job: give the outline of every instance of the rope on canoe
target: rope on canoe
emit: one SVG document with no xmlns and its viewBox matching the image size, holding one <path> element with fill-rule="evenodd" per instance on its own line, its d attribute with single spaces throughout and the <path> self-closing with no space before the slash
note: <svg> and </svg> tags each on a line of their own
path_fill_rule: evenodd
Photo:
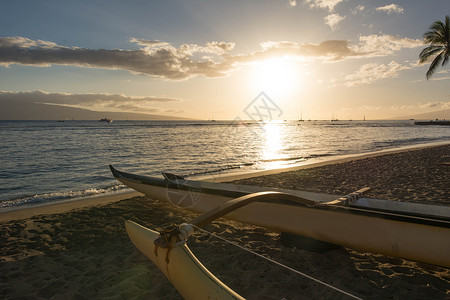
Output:
<svg viewBox="0 0 450 300">
<path fill-rule="evenodd" d="M 356 296 L 350 293 L 338 288 L 331 285 L 313 277 L 281 263 L 272 259 L 255 252 L 236 243 L 228 240 L 214 233 L 210 232 L 195 225 L 191 225 L 198 230 L 202 232 L 206 233 L 223 241 L 255 255 L 277 265 L 295 273 L 318 283 L 336 291 L 343 294 L 355 299 L 362 300 L 362 298 Z"/>
</svg>

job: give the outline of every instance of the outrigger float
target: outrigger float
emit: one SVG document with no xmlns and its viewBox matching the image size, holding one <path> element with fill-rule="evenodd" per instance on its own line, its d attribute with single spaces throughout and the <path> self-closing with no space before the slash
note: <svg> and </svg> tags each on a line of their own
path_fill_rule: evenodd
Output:
<svg viewBox="0 0 450 300">
<path fill-rule="evenodd" d="M 292 195 L 276 192 L 261 192 L 240 197 L 229 201 L 199 216 L 188 223 L 184 223 L 178 226 L 172 226 L 165 229 L 159 233 L 131 221 L 126 222 L 126 229 L 131 241 L 140 251 L 156 264 L 185 300 L 207 299 L 228 300 L 244 300 L 241 296 L 228 287 L 203 266 L 186 245 L 187 239 L 193 234 L 195 230 L 235 210 L 243 207 L 251 203 L 278 200 L 297 202 L 299 198 Z M 300 274 L 327 286 L 339 292 L 356 299 L 360 298 L 337 288 L 322 282 L 307 275 Z"/>
<path fill-rule="evenodd" d="M 184 299 L 203 299 L 238 300 L 245 299 L 229 288 L 204 267 L 185 244 L 178 237 L 178 242 L 171 247 L 173 248 L 156 246 L 155 242 L 162 237 L 158 232 L 151 230 L 131 221 L 126 221 L 126 229 L 129 236 L 134 245 L 155 264 L 164 274 Z"/>
<path fill-rule="evenodd" d="M 367 188 L 343 197 L 333 195 L 301 191 L 269 189 L 273 192 L 255 201 L 250 201 L 244 206 L 229 211 L 224 217 L 250 224 L 261 226 L 279 232 L 293 234 L 329 243 L 366 252 L 377 253 L 450 268 L 450 207 L 365 198 L 363 194 Z M 126 185 L 154 199 L 162 200 L 198 213 L 205 213 L 223 205 L 233 199 L 257 193 L 268 192 L 267 188 L 251 186 L 188 180 L 176 175 L 164 173 L 164 178 L 152 177 L 132 174 L 119 171 L 110 166 L 113 176 Z"/>
</svg>

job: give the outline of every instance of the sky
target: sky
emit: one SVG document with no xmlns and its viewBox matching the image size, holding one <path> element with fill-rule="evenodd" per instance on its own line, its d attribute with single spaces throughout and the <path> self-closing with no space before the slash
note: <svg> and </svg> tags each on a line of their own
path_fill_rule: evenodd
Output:
<svg viewBox="0 0 450 300">
<path fill-rule="evenodd" d="M 277 119 L 363 119 L 389 118 L 446 109 L 450 109 L 450 64 L 438 70 L 429 81 L 424 77 L 430 63 L 418 65 L 419 52 L 425 47 L 422 36 L 435 21 L 443 21 L 450 12 L 450 2 L 446 0 L 364 1 L 342 0 L 282 0 L 224 1 L 79 0 L 75 1 L 47 0 L 3 1 L 0 13 L 0 99 L 15 99 L 25 103 L 33 102 L 81 108 L 98 111 L 134 112 L 200 119 L 249 119 L 247 107 L 264 94 L 278 109 Z"/>
</svg>

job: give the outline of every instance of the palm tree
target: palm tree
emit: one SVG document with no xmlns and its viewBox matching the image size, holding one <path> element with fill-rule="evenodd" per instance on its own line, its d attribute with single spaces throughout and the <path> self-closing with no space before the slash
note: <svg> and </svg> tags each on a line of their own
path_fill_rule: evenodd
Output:
<svg viewBox="0 0 450 300">
<path fill-rule="evenodd" d="M 448 62 L 449 57 L 450 53 L 450 19 L 448 15 L 445 18 L 445 23 L 438 21 L 434 22 L 427 32 L 423 35 L 425 44 L 430 44 L 420 52 L 419 56 L 420 60 L 419 61 L 420 64 L 424 63 L 433 57 L 435 57 L 430 66 L 426 74 L 427 80 L 431 77 L 441 62 L 442 62 L 441 66 L 445 66 Z"/>
</svg>

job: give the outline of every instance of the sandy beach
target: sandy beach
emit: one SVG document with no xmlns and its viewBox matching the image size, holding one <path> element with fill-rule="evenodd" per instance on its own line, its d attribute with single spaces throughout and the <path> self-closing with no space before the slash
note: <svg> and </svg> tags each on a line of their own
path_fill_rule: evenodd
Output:
<svg viewBox="0 0 450 300">
<path fill-rule="evenodd" d="M 171 224 L 179 224 L 197 215 L 137 194 L 129 194 L 110 199 L 93 199 L 68 205 L 48 206 L 38 210 L 14 211 L 0 214 L 0 299 L 182 299 L 159 270 L 131 244 L 125 232 L 124 221 L 129 219 L 151 228 L 160 229 Z M 281 246 L 279 234 L 265 229 L 228 220 L 220 219 L 205 228 L 228 239 L 325 282 L 365 299 L 450 299 L 450 269 L 343 248 L 323 253 L 317 253 Z M 445 145 L 347 161 L 318 167 L 238 180 L 234 183 L 339 194 L 346 194 L 366 186 L 373 188 L 368 196 L 372 198 L 450 205 L 450 145 Z M 350 299 L 341 294 L 204 234 L 195 234 L 188 243 L 192 251 L 208 269 L 239 294 L 248 299 Z"/>
</svg>

